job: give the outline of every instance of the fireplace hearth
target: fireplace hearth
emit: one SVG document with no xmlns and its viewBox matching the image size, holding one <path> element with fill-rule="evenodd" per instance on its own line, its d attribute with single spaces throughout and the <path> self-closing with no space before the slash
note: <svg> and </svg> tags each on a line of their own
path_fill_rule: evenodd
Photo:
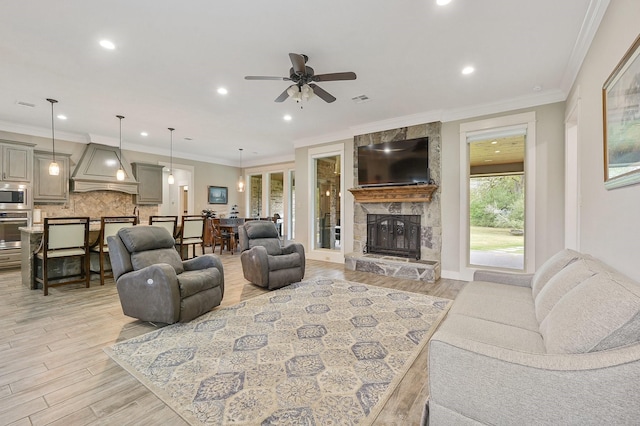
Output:
<svg viewBox="0 0 640 426">
<path fill-rule="evenodd" d="M 420 215 L 378 214 L 367 214 L 367 239 L 365 249 L 366 253 L 409 258 L 413 258 L 419 261 L 421 254 L 420 246 L 421 238 L 421 219 Z"/>
</svg>

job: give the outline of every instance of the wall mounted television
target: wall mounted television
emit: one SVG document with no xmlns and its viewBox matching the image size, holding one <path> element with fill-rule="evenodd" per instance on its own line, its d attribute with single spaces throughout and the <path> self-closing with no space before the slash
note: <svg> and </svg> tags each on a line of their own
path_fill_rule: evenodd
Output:
<svg viewBox="0 0 640 426">
<path fill-rule="evenodd" d="M 428 137 L 360 146 L 357 151 L 358 165 L 358 185 L 365 186 L 404 185 L 429 183 Z"/>
</svg>

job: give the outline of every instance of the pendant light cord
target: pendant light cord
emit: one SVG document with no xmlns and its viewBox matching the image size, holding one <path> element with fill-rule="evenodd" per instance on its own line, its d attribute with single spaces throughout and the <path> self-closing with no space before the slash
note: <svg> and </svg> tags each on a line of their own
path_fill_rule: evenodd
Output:
<svg viewBox="0 0 640 426">
<path fill-rule="evenodd" d="M 176 129 L 172 128 L 168 128 L 170 131 L 170 169 L 170 174 L 172 174 L 172 149 L 173 131 Z"/>
<path fill-rule="evenodd" d="M 120 115 L 115 116 L 119 119 L 120 136 L 118 137 L 120 138 L 119 143 L 119 157 L 120 169 L 123 169 L 122 160 L 122 119 L 126 117 Z"/>
<path fill-rule="evenodd" d="M 52 139 L 53 159 L 53 163 L 55 163 L 55 141 L 54 120 L 54 103 L 57 103 L 58 101 L 54 99 L 48 98 L 47 101 L 51 103 L 51 111 L 52 131 Z"/>
</svg>

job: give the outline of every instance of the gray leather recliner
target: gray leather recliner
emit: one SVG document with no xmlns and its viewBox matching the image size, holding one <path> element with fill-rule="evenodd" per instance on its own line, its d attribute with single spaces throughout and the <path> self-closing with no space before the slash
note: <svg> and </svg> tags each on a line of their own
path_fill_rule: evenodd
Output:
<svg viewBox="0 0 640 426">
<path fill-rule="evenodd" d="M 305 254 L 303 245 L 299 243 L 290 243 L 282 247 L 278 236 L 278 231 L 273 221 L 249 221 L 238 227 L 239 245 L 241 252 L 241 262 L 245 279 L 259 286 L 264 287 L 270 290 L 282 287 L 302 280 L 305 272 Z"/>
<path fill-rule="evenodd" d="M 189 321 L 209 311 L 220 304 L 224 293 L 224 279 L 222 263 L 216 255 L 206 254 L 183 262 L 174 247 L 176 241 L 165 227 L 139 225 L 134 227 L 120 229 L 117 234 L 107 239 L 114 278 L 124 314 L 145 321 L 167 323 L 184 322 Z"/>
</svg>

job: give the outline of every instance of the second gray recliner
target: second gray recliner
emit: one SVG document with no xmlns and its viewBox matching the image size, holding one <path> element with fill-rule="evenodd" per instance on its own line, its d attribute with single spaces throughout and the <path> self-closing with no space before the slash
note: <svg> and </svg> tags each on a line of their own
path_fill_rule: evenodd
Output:
<svg viewBox="0 0 640 426">
<path fill-rule="evenodd" d="M 302 280 L 305 272 L 305 256 L 304 247 L 299 243 L 290 243 L 282 247 L 278 236 L 278 231 L 273 221 L 249 221 L 238 227 L 242 266 L 245 279 L 259 286 L 264 287 L 270 290 L 282 287 Z"/>
</svg>

